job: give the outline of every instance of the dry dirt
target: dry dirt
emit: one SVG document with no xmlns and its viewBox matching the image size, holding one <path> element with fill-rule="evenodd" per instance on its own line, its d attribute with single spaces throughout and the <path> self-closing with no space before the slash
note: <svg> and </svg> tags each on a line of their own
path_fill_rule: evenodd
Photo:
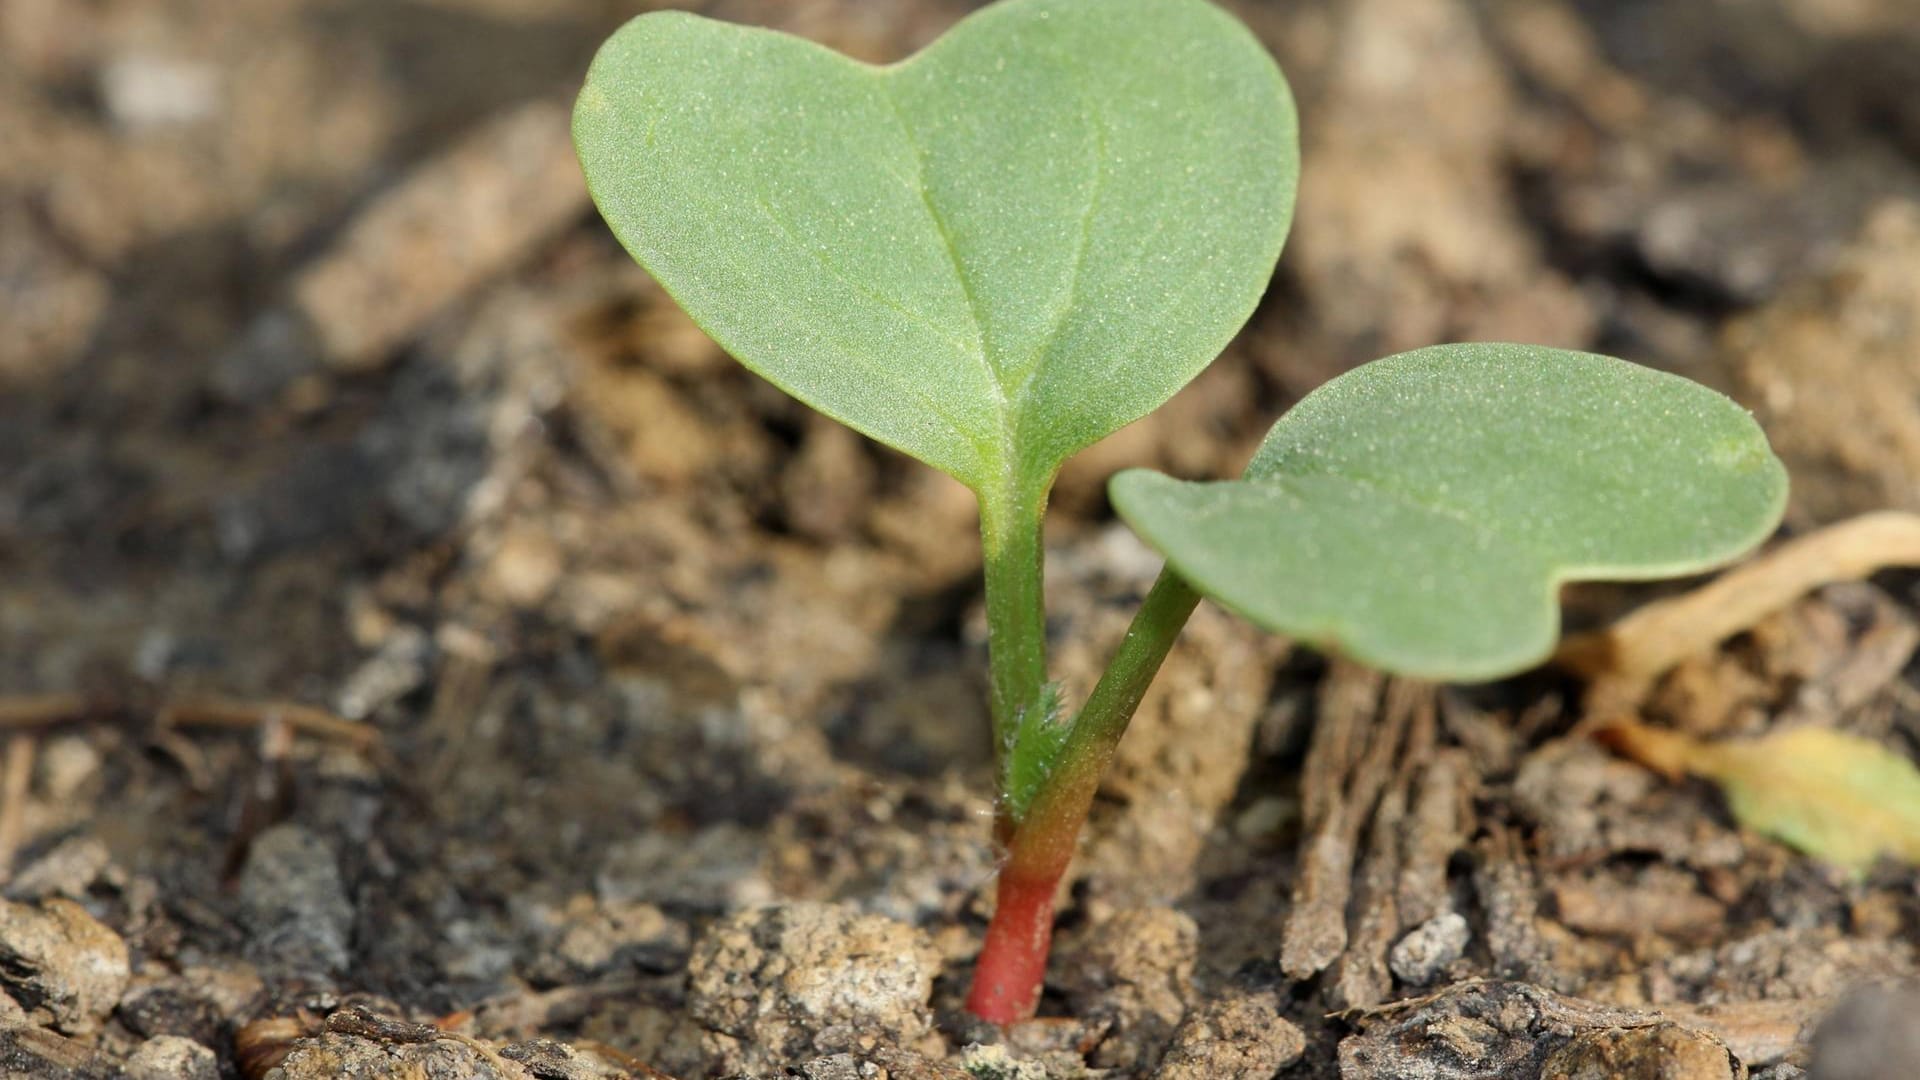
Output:
<svg viewBox="0 0 1920 1080">
<path fill-rule="evenodd" d="M 1920 876 L 1891 864 L 1855 881 L 1736 828 L 1710 788 L 1670 785 L 1580 737 L 1581 688 L 1546 674 L 1468 690 L 1407 684 L 1318 658 L 1203 608 L 1128 737 L 1073 872 L 1042 1018 L 1002 1035 L 957 1008 L 993 893 L 976 541 L 966 492 L 816 417 L 733 365 L 625 258 L 589 209 L 566 143 L 565 106 L 597 41 L 647 3 L 580 0 L 8 0 L 0 3 L 0 1031 L 0 1075 L 25 1077 L 986 1078 L 1909 1078 L 1920 1074 L 1914 1005 Z M 1920 13 L 1909 0 L 1295 0 L 1234 5 L 1281 57 L 1302 103 L 1306 169 L 1295 231 L 1270 297 L 1231 351 L 1162 412 L 1085 453 L 1063 476 L 1048 548 L 1057 664 L 1082 694 L 1156 566 L 1105 509 L 1103 480 L 1123 464 L 1224 476 L 1284 406 L 1333 373 L 1398 348 L 1472 337 L 1598 348 L 1707 380 L 1757 409 L 1797 479 L 1790 531 L 1889 506 L 1920 509 Z M 1720 735 L 1817 722 L 1920 750 L 1920 582 L 1899 573 L 1828 589 L 1665 678 L 1648 704 L 1651 721 Z M 902 56 L 968 10 L 961 0 L 718 0 L 686 7 L 799 32 L 873 60 Z M 1588 588 L 1570 595 L 1569 620 L 1591 626 L 1658 591 Z"/>
</svg>

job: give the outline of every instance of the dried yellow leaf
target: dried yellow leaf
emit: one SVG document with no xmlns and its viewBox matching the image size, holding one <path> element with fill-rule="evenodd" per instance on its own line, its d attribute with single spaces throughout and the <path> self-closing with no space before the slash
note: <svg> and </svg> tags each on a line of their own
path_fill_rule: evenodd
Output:
<svg viewBox="0 0 1920 1080">
<path fill-rule="evenodd" d="M 1629 757 L 1671 777 L 1692 773 L 1718 784 L 1739 824 L 1847 869 L 1860 871 L 1884 853 L 1910 863 L 1920 863 L 1920 770 L 1905 757 L 1872 740 L 1823 728 L 1799 727 L 1751 740 L 1704 741 L 1634 723 L 1616 723 L 1601 733 L 1604 741 Z"/>
</svg>

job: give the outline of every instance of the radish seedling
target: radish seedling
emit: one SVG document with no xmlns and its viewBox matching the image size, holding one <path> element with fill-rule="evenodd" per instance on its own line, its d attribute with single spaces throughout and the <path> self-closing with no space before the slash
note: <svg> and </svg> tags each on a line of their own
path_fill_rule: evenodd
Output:
<svg viewBox="0 0 1920 1080">
<path fill-rule="evenodd" d="M 1094 691 L 1074 714 L 1047 680 L 1040 527 L 1049 489 L 1065 458 L 1162 404 L 1221 351 L 1261 298 L 1288 228 L 1298 169 L 1294 106 L 1278 67 L 1245 27 L 1206 0 L 1001 0 L 903 63 L 872 67 L 797 38 L 664 11 L 635 18 L 601 48 L 575 108 L 575 139 L 596 203 L 622 243 L 710 335 L 747 366 L 816 409 L 954 476 L 979 496 L 1003 874 L 968 1007 L 1001 1024 L 1033 1013 L 1049 948 L 1053 900 L 1101 775 L 1144 692 L 1202 593 L 1263 625 L 1397 672 L 1439 678 L 1490 678 L 1538 663 L 1555 638 L 1555 586 L 1576 577 L 1645 577 L 1704 569 L 1757 543 L 1780 515 L 1785 476 L 1749 416 L 1696 384 L 1604 357 L 1522 346 L 1445 346 L 1382 360 L 1327 384 L 1280 420 L 1241 481 L 1192 484 L 1133 470 L 1114 479 L 1115 507 L 1169 561 Z"/>
</svg>

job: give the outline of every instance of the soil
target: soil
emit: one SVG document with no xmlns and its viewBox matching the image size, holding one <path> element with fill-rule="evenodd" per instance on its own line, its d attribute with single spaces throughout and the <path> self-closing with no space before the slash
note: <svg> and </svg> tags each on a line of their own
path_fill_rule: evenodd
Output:
<svg viewBox="0 0 1920 1080">
<path fill-rule="evenodd" d="M 565 106 L 597 41 L 643 4 L 599 0 L 8 0 L 0 6 L 0 565 L 0 1075 L 28 1077 L 981 1078 L 1912 1077 L 1920 883 L 1912 866 L 1847 877 L 1737 828 L 1711 788 L 1669 784 L 1586 740 L 1582 687 L 1547 673 L 1485 688 L 1433 688 L 1330 662 L 1203 608 L 1128 737 L 1073 870 L 1042 1018 L 1000 1034 L 958 1009 L 992 895 L 978 554 L 970 495 L 926 470 L 816 418 L 731 363 L 624 257 L 590 210 L 566 144 Z M 1167 408 L 1082 455 L 1062 477 L 1048 543 L 1056 660 L 1071 694 L 1084 693 L 1157 561 L 1110 518 L 1101 486 L 1123 464 L 1226 476 L 1286 404 L 1339 370 L 1400 348 L 1473 337 L 1599 348 L 1706 380 L 1755 408 L 1796 475 L 1790 532 L 1885 507 L 1920 509 L 1920 14 L 1909 0 L 1752 0 L 1738 5 L 1599 0 L 1246 0 L 1234 5 L 1282 59 L 1302 104 L 1306 170 L 1294 234 L 1273 291 L 1239 342 Z M 1645 705 L 1649 720 L 1711 735 L 1824 723 L 1920 751 L 1920 581 L 1902 573 L 1828 588 L 1664 678 Z M 684 7 L 799 32 L 871 60 L 904 55 L 968 10 L 961 0 L 718 0 Z M 1573 590 L 1568 621 L 1592 627 L 1662 588 Z"/>
</svg>

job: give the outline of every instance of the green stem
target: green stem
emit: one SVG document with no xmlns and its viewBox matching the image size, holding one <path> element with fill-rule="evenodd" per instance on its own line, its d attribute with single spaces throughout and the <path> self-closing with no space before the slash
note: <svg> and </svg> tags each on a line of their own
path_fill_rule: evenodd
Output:
<svg viewBox="0 0 1920 1080">
<path fill-rule="evenodd" d="M 1043 557 L 1042 522 L 1046 497 L 1044 486 L 1035 494 L 1011 486 L 1005 494 L 981 497 L 981 520 L 995 757 L 1003 765 L 1024 712 L 1040 700 L 1046 681 L 1046 632 L 1043 596 Z"/>
<path fill-rule="evenodd" d="M 1136 614 L 1111 663 L 1078 716 L 1055 765 L 1008 843 L 1008 857 L 1001 869 L 996 910 L 977 964 L 967 1008 L 982 1018 L 1003 1026 L 1032 1016 L 1041 991 L 1051 935 L 1053 897 L 1071 859 L 1099 783 L 1142 698 L 1198 602 L 1200 596 L 1171 572 L 1164 569 Z"/>
<path fill-rule="evenodd" d="M 1078 715 L 1062 749 L 1061 756 L 1035 798 L 1015 842 L 1011 860 L 1065 867 L 1096 791 L 1139 704 L 1199 601 L 1201 596 L 1171 571 L 1164 568 L 1132 621 L 1112 660 Z"/>
</svg>

